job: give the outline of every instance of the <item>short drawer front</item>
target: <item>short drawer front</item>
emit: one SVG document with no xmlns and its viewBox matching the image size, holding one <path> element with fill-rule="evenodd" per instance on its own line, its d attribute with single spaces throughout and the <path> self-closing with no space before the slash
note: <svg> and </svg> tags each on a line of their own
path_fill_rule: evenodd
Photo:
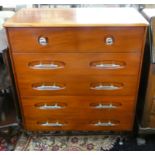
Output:
<svg viewBox="0 0 155 155">
<path fill-rule="evenodd" d="M 35 96 L 60 95 L 135 95 L 135 94 L 137 90 L 137 77 L 135 76 L 83 76 L 79 75 L 71 76 L 56 76 L 54 75 L 50 77 L 44 76 L 39 77 L 29 76 L 29 78 L 22 76 L 18 79 L 19 88 L 20 94 L 22 97 L 27 96 Z"/>
<path fill-rule="evenodd" d="M 13 58 L 17 75 L 24 75 L 25 77 L 29 75 L 39 76 L 43 75 L 47 76 L 60 75 L 69 75 L 73 74 L 74 75 L 78 74 L 89 75 L 107 75 L 105 74 L 114 75 L 137 75 L 139 72 L 140 57 L 141 53 L 121 53 L 117 54 L 111 53 L 83 53 L 81 54 L 77 53 L 73 53 L 41 54 L 21 54 L 14 53 Z"/>
<path fill-rule="evenodd" d="M 81 28 L 9 28 L 8 31 L 12 52 L 33 52 L 31 53 L 38 52 L 107 52 L 134 52 L 141 51 L 142 44 L 142 40 L 144 33 L 144 28 L 142 27 L 98 27 L 94 28 L 88 27 L 85 27 Z"/>
<path fill-rule="evenodd" d="M 127 97 L 129 96 L 123 97 L 124 96 L 119 97 L 91 96 L 64 96 L 42 97 L 38 96 L 40 97 L 26 97 L 21 99 L 24 115 L 24 117 L 27 118 L 31 119 L 36 118 L 47 118 L 55 116 L 59 116 L 66 117 L 64 116 L 69 115 L 72 117 L 77 117 L 81 116 L 85 113 L 88 115 L 93 113 L 94 114 L 96 113 L 100 115 L 116 115 L 122 113 L 134 113 L 135 105 L 134 97 Z M 91 116 L 88 117 L 92 117 L 92 114 Z"/>
<path fill-rule="evenodd" d="M 63 130 L 81 131 L 85 130 L 86 131 L 104 131 L 102 130 L 109 131 L 131 131 L 133 126 L 133 115 L 126 115 L 122 116 L 116 115 L 118 116 L 112 116 L 104 118 L 99 118 L 97 117 L 85 119 L 71 119 L 67 117 L 65 118 L 61 118 L 53 119 L 49 118 L 45 119 L 30 119 L 32 120 L 26 119 L 25 122 L 25 128 L 28 130 L 34 131 L 38 130 L 43 131 L 56 130 L 56 131 Z"/>
</svg>

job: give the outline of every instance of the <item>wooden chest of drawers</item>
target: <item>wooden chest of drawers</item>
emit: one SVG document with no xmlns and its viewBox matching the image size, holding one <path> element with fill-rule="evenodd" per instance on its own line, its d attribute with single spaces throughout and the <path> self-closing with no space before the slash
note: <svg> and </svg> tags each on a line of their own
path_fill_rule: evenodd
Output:
<svg viewBox="0 0 155 155">
<path fill-rule="evenodd" d="M 98 9 L 84 9 L 24 9 L 20 11 L 12 18 L 5 23 L 10 49 L 10 56 L 12 60 L 12 64 L 23 118 L 23 125 L 25 129 L 35 131 L 65 130 L 94 131 L 131 131 L 133 126 L 141 68 L 147 23 L 143 17 L 135 9 Z M 109 13 L 111 11 L 116 13 L 115 15 L 116 19 L 114 20 Z"/>
</svg>

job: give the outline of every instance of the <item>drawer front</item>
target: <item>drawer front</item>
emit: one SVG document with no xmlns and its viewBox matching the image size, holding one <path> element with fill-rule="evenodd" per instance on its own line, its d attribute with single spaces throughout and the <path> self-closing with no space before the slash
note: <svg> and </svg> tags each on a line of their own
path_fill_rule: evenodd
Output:
<svg viewBox="0 0 155 155">
<path fill-rule="evenodd" d="M 92 118 L 84 119 L 72 119 L 65 117 L 67 118 L 53 119 L 31 119 L 26 119 L 25 121 L 25 125 L 24 125 L 27 130 L 35 131 L 39 130 L 46 131 L 53 130 L 57 131 L 62 130 L 83 131 L 104 131 L 102 130 L 109 131 L 131 131 L 133 127 L 133 115 L 126 115 L 122 116 L 117 115 L 117 117 L 115 116 L 112 117 L 112 116 L 105 118 L 99 118 L 95 117 L 91 119 Z"/>
<path fill-rule="evenodd" d="M 75 53 L 71 53 L 43 54 L 21 54 L 14 53 L 13 58 L 15 65 L 16 72 L 18 75 L 22 75 L 26 76 L 30 75 L 39 76 L 43 75 L 47 76 L 58 75 L 69 75 L 73 74 L 73 75 L 77 74 L 92 75 L 104 75 L 108 74 L 113 75 L 137 75 L 139 72 L 140 57 L 140 53 L 121 53 L 117 54 L 111 53 L 81 53 L 83 54 Z"/>
<path fill-rule="evenodd" d="M 39 77 L 29 76 L 29 78 L 22 76 L 18 79 L 18 83 L 21 97 L 28 96 L 35 96 L 60 95 L 135 95 L 137 88 L 137 77 L 135 76 L 83 76 L 79 75 L 71 76 L 58 76 L 54 75 L 50 77 L 44 76 Z"/>
<path fill-rule="evenodd" d="M 10 42 L 12 50 L 12 52 L 48 52 L 107 52 L 134 52 L 141 51 L 142 44 L 142 40 L 144 33 L 144 28 L 142 27 L 97 27 L 93 28 L 89 27 L 84 27 L 82 28 L 9 28 L 8 35 L 9 33 Z"/>
<path fill-rule="evenodd" d="M 95 96 L 63 96 L 43 97 L 40 96 L 36 97 L 26 97 L 21 99 L 24 115 L 24 117 L 28 119 L 39 118 L 49 118 L 55 116 L 60 116 L 65 117 L 66 115 L 70 115 L 70 117 L 75 117 L 79 118 L 79 115 L 83 117 L 83 113 L 101 115 L 108 116 L 112 114 L 112 115 L 116 115 L 122 113 L 134 113 L 135 105 L 135 101 L 134 97 L 123 96 L 119 97 L 113 96 L 115 97 Z M 91 115 L 90 114 L 89 118 L 93 116 Z"/>
</svg>

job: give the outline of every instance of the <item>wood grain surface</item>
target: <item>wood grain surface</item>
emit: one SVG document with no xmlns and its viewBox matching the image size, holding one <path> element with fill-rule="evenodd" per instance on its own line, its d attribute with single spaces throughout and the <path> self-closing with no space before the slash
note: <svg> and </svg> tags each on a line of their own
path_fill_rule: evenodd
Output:
<svg viewBox="0 0 155 155">
<path fill-rule="evenodd" d="M 40 131 L 63 130 L 96 131 L 132 131 L 134 121 L 141 69 L 147 26 L 147 22 L 136 10 L 126 8 L 112 9 L 73 9 L 23 9 L 5 23 L 6 30 L 9 43 L 10 55 L 22 114 L 23 126 L 25 130 Z M 102 106 L 107 103 L 119 106 L 115 109 L 93 109 L 94 106 Z M 67 107 L 62 109 L 48 110 L 37 109 L 41 106 L 46 108 L 50 106 L 61 107 Z M 52 66 L 58 69 L 48 69 Z M 45 44 L 41 44 L 42 39 Z M 103 67 L 98 69 L 96 66 Z M 103 68 L 106 66 L 112 68 Z M 41 66 L 40 70 L 37 66 Z M 117 66 L 121 67 L 116 69 Z M 48 90 L 52 88 L 53 90 Z"/>
<path fill-rule="evenodd" d="M 66 8 L 44 9 L 38 8 L 40 9 L 34 8 L 29 8 L 27 9 L 23 9 L 17 12 L 12 18 L 5 22 L 4 26 L 7 27 L 61 27 L 65 26 L 66 27 L 88 26 L 140 26 L 145 26 L 148 24 L 146 20 L 140 15 L 136 9 L 132 8 Z"/>
<path fill-rule="evenodd" d="M 48 53 L 59 52 L 64 53 L 73 52 L 94 52 L 92 53 L 101 52 L 107 53 L 112 52 L 137 52 L 141 51 L 142 43 L 141 39 L 143 38 L 144 28 L 145 27 L 87 27 L 81 28 L 83 27 L 75 28 L 68 28 L 70 27 L 65 28 L 61 27 L 63 28 L 9 28 L 8 35 L 9 35 L 12 52 L 16 52 L 25 53 L 23 52 L 35 53 L 33 52 L 40 53 Z M 47 45 L 43 46 L 39 44 L 38 39 L 41 37 L 47 38 Z M 113 39 L 113 44 L 111 45 L 107 45 L 105 40 L 109 37 Z"/>
<path fill-rule="evenodd" d="M 139 52 L 131 53 L 133 52 L 129 52 L 127 53 L 120 53 L 116 54 L 110 53 L 81 53 L 83 54 L 77 53 L 49 53 L 45 54 L 39 53 L 35 53 L 30 54 L 28 53 L 24 53 L 16 54 L 18 53 L 13 53 L 13 57 L 15 65 L 15 69 L 18 77 L 24 76 L 24 77 L 28 78 L 29 75 L 34 75 L 32 76 L 37 77 L 42 75 L 46 76 L 60 75 L 91 75 L 124 75 L 137 75 L 139 70 L 139 66 L 140 58 L 141 53 Z M 59 65 L 58 62 L 62 64 L 63 65 L 59 67 L 59 66 L 54 68 L 50 67 L 50 64 L 54 64 Z M 39 69 L 34 67 L 41 64 L 44 65 L 49 65 L 49 67 L 44 66 Z M 121 66 L 116 66 L 119 65 Z"/>
</svg>

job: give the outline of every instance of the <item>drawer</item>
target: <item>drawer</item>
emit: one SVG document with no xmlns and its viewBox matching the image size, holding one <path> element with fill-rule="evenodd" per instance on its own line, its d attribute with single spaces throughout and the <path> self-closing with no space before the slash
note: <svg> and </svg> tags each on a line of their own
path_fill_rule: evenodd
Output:
<svg viewBox="0 0 155 155">
<path fill-rule="evenodd" d="M 118 97 L 114 96 L 110 97 L 100 96 L 58 96 L 48 97 L 44 96 L 39 96 L 37 97 L 25 97 L 21 99 L 22 106 L 25 118 L 33 119 L 34 118 L 52 118 L 55 114 L 55 116 L 59 116 L 66 117 L 64 116 L 69 115 L 72 117 L 77 117 L 81 116 L 85 114 L 95 114 L 96 113 L 100 115 L 117 115 L 121 113 L 134 113 L 135 107 L 135 97 L 125 96 Z M 93 116 L 88 116 L 91 117 Z"/>
<path fill-rule="evenodd" d="M 125 115 L 124 118 L 122 114 L 121 116 L 105 118 L 104 119 L 95 117 L 91 119 L 92 118 L 86 119 L 73 119 L 69 118 L 53 119 L 26 119 L 24 125 L 27 130 L 34 131 L 48 131 L 53 130 L 57 131 L 61 130 L 63 131 L 67 130 L 78 131 L 116 131 L 131 131 L 133 127 L 133 115 Z"/>
<path fill-rule="evenodd" d="M 58 95 L 135 95 L 137 91 L 137 77 L 135 76 L 92 76 L 83 76 L 79 75 L 71 76 L 65 76 L 61 75 L 61 76 L 54 75 L 50 77 L 46 76 L 35 77 L 30 75 L 29 78 L 22 76 L 18 79 L 18 85 L 21 97 L 28 96 L 37 96 Z"/>
<path fill-rule="evenodd" d="M 117 75 L 137 75 L 139 72 L 140 57 L 141 53 L 121 53 L 117 54 L 111 53 L 81 53 L 83 54 L 75 53 L 60 53 L 54 54 L 56 53 L 50 54 L 25 54 L 13 53 L 13 58 L 15 66 L 16 72 L 19 75 L 17 76 L 22 75 L 26 76 L 30 75 L 39 76 L 43 75 L 47 76 L 58 75 L 69 75 L 73 74 L 73 75 L 77 74 L 90 75 L 104 75 L 108 74 Z"/>
<path fill-rule="evenodd" d="M 143 44 L 144 28 L 142 27 L 86 27 L 78 27 L 70 28 L 64 27 L 66 28 L 9 28 L 8 31 L 12 52 L 23 52 L 21 53 L 30 52 L 32 53 L 37 52 L 91 52 L 134 52 L 141 51 L 142 44 Z"/>
</svg>

